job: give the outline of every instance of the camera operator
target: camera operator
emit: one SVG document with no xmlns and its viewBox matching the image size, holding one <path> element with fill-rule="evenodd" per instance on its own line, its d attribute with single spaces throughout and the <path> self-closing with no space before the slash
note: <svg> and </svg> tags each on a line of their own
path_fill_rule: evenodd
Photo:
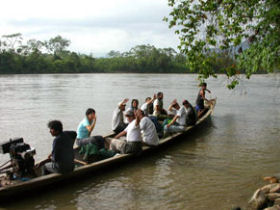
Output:
<svg viewBox="0 0 280 210">
<path fill-rule="evenodd" d="M 49 174 L 52 173 L 65 173 L 72 172 L 74 168 L 74 156 L 73 145 L 77 135 L 75 131 L 63 131 L 63 126 L 61 122 L 57 120 L 53 120 L 48 123 L 48 127 L 50 130 L 51 135 L 55 137 L 53 141 L 52 152 L 48 157 L 48 158 L 50 162 L 46 163 L 43 167 L 43 175 Z"/>
</svg>

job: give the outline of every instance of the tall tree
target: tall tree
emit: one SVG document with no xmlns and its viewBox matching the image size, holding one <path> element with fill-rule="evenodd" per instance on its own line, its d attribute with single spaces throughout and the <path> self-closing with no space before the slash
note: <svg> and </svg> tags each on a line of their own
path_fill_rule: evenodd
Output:
<svg viewBox="0 0 280 210">
<path fill-rule="evenodd" d="M 56 54 L 61 52 L 67 49 L 68 46 L 69 48 L 70 42 L 71 44 L 70 40 L 63 38 L 59 35 L 55 37 L 50 39 L 49 41 L 45 41 L 45 43 L 44 43 L 47 50 L 52 53 Z"/>
<path fill-rule="evenodd" d="M 10 50 L 15 51 L 21 46 L 22 42 L 22 34 L 20 33 L 15 33 L 13 34 L 3 35 L 2 38 L 3 39 L 0 46 L 1 46 L 3 52 L 4 49 L 5 50 Z"/>
<path fill-rule="evenodd" d="M 213 70 L 219 52 L 232 56 L 235 60 L 237 65 L 229 65 L 224 68 L 226 75 L 232 80 L 228 87 L 233 89 L 238 83 L 237 75 L 240 70 L 244 70 L 248 79 L 254 73 L 261 70 L 268 72 L 272 72 L 280 67 L 280 61 L 279 57 L 280 53 L 280 0 L 178 0 L 168 0 L 168 3 L 172 10 L 168 17 L 163 18 L 169 23 L 170 28 L 175 28 L 175 33 L 179 35 L 180 41 L 180 49 L 187 57 L 187 64 L 190 69 L 199 73 L 201 79 L 205 79 L 211 76 L 216 76 Z"/>
<path fill-rule="evenodd" d="M 118 51 L 111 50 L 107 55 L 109 57 L 120 57 L 121 55 L 122 54 Z"/>
<path fill-rule="evenodd" d="M 27 41 L 27 45 L 29 50 L 32 52 L 40 52 L 42 47 L 43 47 L 44 43 L 42 41 L 34 40 L 36 39 L 31 39 Z"/>
</svg>

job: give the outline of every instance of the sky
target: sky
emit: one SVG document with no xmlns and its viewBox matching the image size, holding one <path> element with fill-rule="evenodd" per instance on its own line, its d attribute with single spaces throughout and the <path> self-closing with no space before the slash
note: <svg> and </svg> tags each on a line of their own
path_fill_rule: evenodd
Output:
<svg viewBox="0 0 280 210">
<path fill-rule="evenodd" d="M 28 39 L 46 40 L 59 35 L 71 41 L 70 50 L 76 52 L 89 54 L 91 53 L 95 56 L 105 56 L 109 51 L 114 50 L 123 52 L 128 50 L 137 45 L 144 44 L 150 44 L 159 48 L 172 47 L 176 50 L 179 43 L 179 39 L 174 33 L 174 31 L 168 28 L 168 23 L 162 21 L 163 17 L 168 15 L 170 11 L 167 0 L 68 0 L 12 0 L 6 1 L 1 1 L 0 24 L 0 36 L 15 33 L 21 33 L 26 41 Z"/>
</svg>

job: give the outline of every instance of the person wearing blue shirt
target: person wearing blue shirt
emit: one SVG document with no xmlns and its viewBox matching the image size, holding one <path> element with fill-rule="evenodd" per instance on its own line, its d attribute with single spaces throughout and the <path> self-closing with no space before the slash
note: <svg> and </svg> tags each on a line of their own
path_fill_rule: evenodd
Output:
<svg viewBox="0 0 280 210">
<path fill-rule="evenodd" d="M 77 138 L 80 139 L 84 139 L 89 137 L 90 135 L 90 134 L 94 128 L 94 127 L 96 123 L 96 117 L 93 123 L 91 124 L 88 118 L 84 118 L 80 123 L 77 129 Z"/>
<path fill-rule="evenodd" d="M 94 109 L 90 108 L 86 111 L 85 115 L 87 116 L 79 123 L 77 130 L 77 140 L 76 142 L 78 146 L 82 146 L 91 143 L 96 144 L 98 147 L 98 149 L 104 148 L 104 139 L 100 136 L 90 136 L 96 124 L 96 113 Z"/>
</svg>

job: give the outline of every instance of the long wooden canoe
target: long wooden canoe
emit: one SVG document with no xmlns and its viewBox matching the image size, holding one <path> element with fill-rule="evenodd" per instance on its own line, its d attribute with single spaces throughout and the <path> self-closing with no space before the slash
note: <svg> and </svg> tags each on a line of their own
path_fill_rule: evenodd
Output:
<svg viewBox="0 0 280 210">
<path fill-rule="evenodd" d="M 104 160 L 84 165 L 82 161 L 81 161 L 80 167 L 75 168 L 75 170 L 71 173 L 63 175 L 61 174 L 52 174 L 38 177 L 25 182 L 21 182 L 5 186 L 0 188 L 0 202 L 4 202 L 8 199 L 13 199 L 16 197 L 24 198 L 30 193 L 38 192 L 38 190 L 47 189 L 46 186 L 49 186 L 64 182 L 64 183 L 75 178 L 80 177 L 83 175 L 90 174 L 95 171 L 98 171 L 107 167 L 110 166 L 116 165 L 127 160 L 134 158 L 135 156 L 128 154 L 121 154 Z M 197 121 L 196 125 L 187 127 L 183 132 L 172 134 L 167 137 L 160 139 L 160 143 L 158 146 L 154 147 L 143 146 L 143 152 L 140 154 L 142 155 L 148 152 L 155 150 L 168 143 L 175 141 L 179 137 L 187 134 L 193 129 L 208 119 L 212 115 L 216 102 L 215 98 L 210 105 L 208 111 Z M 106 135 L 105 138 L 113 138 L 114 134 Z"/>
</svg>

